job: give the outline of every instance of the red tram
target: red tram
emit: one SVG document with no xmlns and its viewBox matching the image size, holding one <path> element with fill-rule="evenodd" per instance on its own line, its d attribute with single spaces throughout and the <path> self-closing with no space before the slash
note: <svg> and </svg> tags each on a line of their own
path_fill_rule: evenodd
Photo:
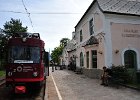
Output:
<svg viewBox="0 0 140 100">
<path fill-rule="evenodd" d="M 8 42 L 8 63 L 6 66 L 6 86 L 13 85 L 15 86 L 15 92 L 20 91 L 20 89 L 21 87 L 21 90 L 25 90 L 26 89 L 26 85 L 31 84 L 37 84 L 41 85 L 42 84 L 44 80 L 46 75 L 48 75 L 49 70 L 48 61 L 49 59 L 48 54 L 49 53 L 45 52 L 44 47 L 45 44 L 43 40 L 40 39 L 39 33 L 34 33 L 31 35 L 24 35 L 28 33 L 20 34 L 22 36 L 18 37 L 12 37 Z M 21 91 L 21 92 L 25 92 L 26 91 Z"/>
</svg>

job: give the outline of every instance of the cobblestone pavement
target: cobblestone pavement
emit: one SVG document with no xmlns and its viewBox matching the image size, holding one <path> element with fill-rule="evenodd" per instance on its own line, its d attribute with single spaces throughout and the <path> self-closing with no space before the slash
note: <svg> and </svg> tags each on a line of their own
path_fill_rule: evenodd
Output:
<svg viewBox="0 0 140 100">
<path fill-rule="evenodd" d="M 53 72 L 52 73 L 50 69 L 50 71 L 51 73 L 48 80 L 46 81 L 49 81 L 48 87 L 50 87 L 50 85 L 54 84 L 51 78 L 53 76 L 55 83 L 56 81 L 56 86 L 57 86 L 61 96 L 63 100 L 140 100 L 140 92 L 135 90 L 123 87 L 121 87 L 118 89 L 114 87 L 109 87 L 111 86 L 105 87 L 100 85 L 100 80 L 95 79 L 91 79 L 83 75 L 80 75 L 74 73 L 74 72 L 64 69 L 66 70 L 56 70 Z M 54 90 L 55 89 L 51 89 L 49 91 L 48 89 L 49 95 L 49 99 L 47 100 L 61 100 L 57 97 L 51 98 L 52 95 L 51 94 L 52 90 L 54 94 Z M 55 95 L 56 97 L 56 93 L 55 91 Z M 50 83 L 51 82 L 53 83 Z"/>
</svg>

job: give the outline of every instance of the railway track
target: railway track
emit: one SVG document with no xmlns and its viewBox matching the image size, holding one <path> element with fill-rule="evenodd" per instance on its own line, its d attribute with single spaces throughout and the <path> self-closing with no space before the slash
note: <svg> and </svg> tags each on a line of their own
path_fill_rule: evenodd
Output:
<svg viewBox="0 0 140 100">
<path fill-rule="evenodd" d="M 39 88 L 38 86 L 38 88 L 36 87 L 31 86 L 27 87 L 27 92 L 24 94 L 15 94 L 13 88 L 7 87 L 5 85 L 5 78 L 3 79 L 4 78 L 0 79 L 0 100 L 44 100 L 45 90 L 46 84 L 45 82 L 43 86 Z"/>
<path fill-rule="evenodd" d="M 1 77 L 0 80 L 0 86 L 4 85 L 5 83 L 5 77 Z"/>
</svg>

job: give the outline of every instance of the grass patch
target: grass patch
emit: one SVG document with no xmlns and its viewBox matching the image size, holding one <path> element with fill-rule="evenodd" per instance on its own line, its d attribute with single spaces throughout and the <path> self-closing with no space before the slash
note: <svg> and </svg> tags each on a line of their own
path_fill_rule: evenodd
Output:
<svg viewBox="0 0 140 100">
<path fill-rule="evenodd" d="M 0 71 L 0 77 L 5 76 L 6 75 L 5 71 Z"/>
</svg>

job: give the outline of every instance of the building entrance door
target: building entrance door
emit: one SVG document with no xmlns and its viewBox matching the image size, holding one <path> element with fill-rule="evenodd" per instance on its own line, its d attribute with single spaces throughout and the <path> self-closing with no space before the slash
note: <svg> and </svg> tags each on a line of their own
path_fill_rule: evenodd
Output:
<svg viewBox="0 0 140 100">
<path fill-rule="evenodd" d="M 97 68 L 97 50 L 92 50 L 92 68 Z"/>
<path fill-rule="evenodd" d="M 124 57 L 124 63 L 127 68 L 137 68 L 137 61 L 136 52 L 132 50 L 127 50 L 126 52 L 125 50 Z"/>
</svg>

